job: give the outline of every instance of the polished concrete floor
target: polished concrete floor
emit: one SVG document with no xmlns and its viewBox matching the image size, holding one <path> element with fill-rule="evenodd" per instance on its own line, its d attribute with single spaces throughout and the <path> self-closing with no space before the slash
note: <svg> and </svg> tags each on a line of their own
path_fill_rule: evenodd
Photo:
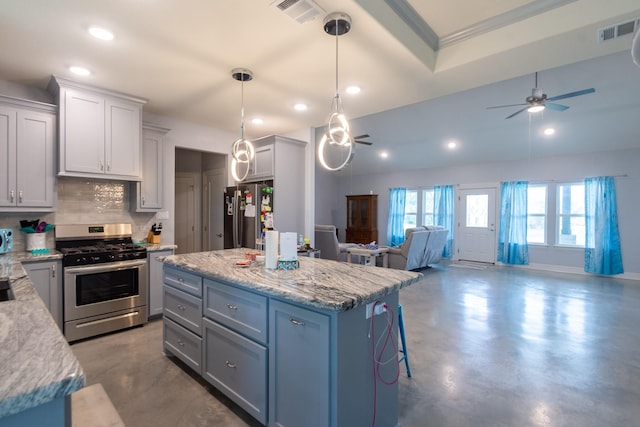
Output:
<svg viewBox="0 0 640 427">
<path fill-rule="evenodd" d="M 403 368 L 399 386 L 399 421 L 403 427 L 494 426 L 640 426 L 640 282 L 508 268 L 438 265 L 423 271 L 425 278 L 418 284 L 401 291 L 413 378 L 407 378 Z M 155 321 L 142 327 L 73 344 L 72 348 L 86 371 L 88 385 L 101 382 L 127 427 L 163 426 L 253 426 L 258 424 L 213 388 L 182 370 L 180 364 L 162 355 L 161 322 Z"/>
</svg>

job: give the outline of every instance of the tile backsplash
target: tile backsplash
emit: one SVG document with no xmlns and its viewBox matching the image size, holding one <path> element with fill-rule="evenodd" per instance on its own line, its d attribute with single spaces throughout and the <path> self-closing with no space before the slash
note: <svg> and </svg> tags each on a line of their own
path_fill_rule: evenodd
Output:
<svg viewBox="0 0 640 427">
<path fill-rule="evenodd" d="M 131 223 L 133 231 L 133 241 L 140 241 L 145 239 L 152 224 L 156 222 L 154 213 L 138 213 L 130 210 L 130 194 L 132 183 L 123 181 L 83 178 L 57 177 L 57 207 L 55 212 L 46 213 L 30 212 L 10 213 L 0 212 L 0 228 L 12 228 L 14 232 L 14 251 L 24 251 L 26 246 L 26 239 L 25 234 L 20 232 L 20 220 L 38 220 L 53 224 L 125 223 Z M 46 239 L 48 248 L 55 248 L 54 232 L 48 232 Z"/>
</svg>

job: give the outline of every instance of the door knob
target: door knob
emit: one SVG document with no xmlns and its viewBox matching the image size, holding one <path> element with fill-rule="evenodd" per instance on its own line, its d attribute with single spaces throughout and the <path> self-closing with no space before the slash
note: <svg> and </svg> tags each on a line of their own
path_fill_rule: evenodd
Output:
<svg viewBox="0 0 640 427">
<path fill-rule="evenodd" d="M 221 238 L 223 237 L 223 234 L 221 233 L 219 233 L 215 235 L 218 237 Z"/>
</svg>

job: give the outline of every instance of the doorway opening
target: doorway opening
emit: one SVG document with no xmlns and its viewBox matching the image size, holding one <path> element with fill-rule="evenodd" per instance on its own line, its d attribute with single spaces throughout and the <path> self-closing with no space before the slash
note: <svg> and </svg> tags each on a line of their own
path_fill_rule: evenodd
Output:
<svg viewBox="0 0 640 427">
<path fill-rule="evenodd" d="M 223 249 L 223 196 L 226 185 L 226 155 L 181 148 L 175 148 L 175 242 L 177 246 L 176 254 Z"/>
</svg>

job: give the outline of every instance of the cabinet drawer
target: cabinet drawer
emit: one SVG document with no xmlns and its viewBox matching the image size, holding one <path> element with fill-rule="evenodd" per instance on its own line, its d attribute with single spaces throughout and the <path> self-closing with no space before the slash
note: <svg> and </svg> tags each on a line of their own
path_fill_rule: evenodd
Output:
<svg viewBox="0 0 640 427">
<path fill-rule="evenodd" d="M 165 266 L 164 269 L 164 277 L 163 282 L 168 285 L 172 286 L 185 292 L 189 293 L 198 297 L 202 297 L 202 277 L 177 269 Z"/>
<path fill-rule="evenodd" d="M 267 349 L 263 346 L 252 341 L 208 319 L 204 319 L 204 332 L 205 358 L 203 362 L 203 375 L 205 379 L 225 394 L 264 425 L 267 421 L 266 415 L 267 403 Z"/>
<path fill-rule="evenodd" d="M 172 354 L 181 360 L 200 375 L 202 375 L 202 339 L 169 319 L 163 318 L 163 341 L 165 351 Z"/>
<path fill-rule="evenodd" d="M 165 285 L 163 299 L 164 315 L 198 335 L 202 336 L 202 300 L 194 296 Z"/>
<path fill-rule="evenodd" d="M 263 343 L 267 343 L 267 298 L 250 292 L 210 280 L 204 279 L 204 315 L 248 337 Z"/>
</svg>

